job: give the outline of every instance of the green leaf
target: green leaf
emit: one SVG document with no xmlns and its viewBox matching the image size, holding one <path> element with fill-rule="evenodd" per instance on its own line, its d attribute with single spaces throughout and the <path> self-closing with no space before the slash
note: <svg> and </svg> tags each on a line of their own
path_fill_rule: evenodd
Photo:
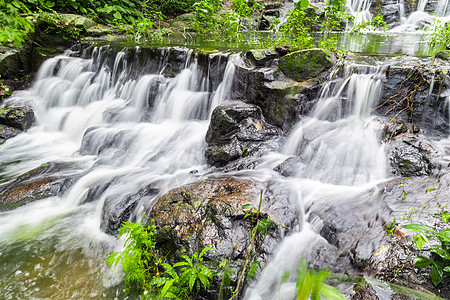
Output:
<svg viewBox="0 0 450 300">
<path fill-rule="evenodd" d="M 450 275 L 450 266 L 448 266 L 443 269 L 444 274 L 449 275 Z"/>
<path fill-rule="evenodd" d="M 436 188 L 430 188 L 426 190 L 426 193 L 436 190 Z"/>
<path fill-rule="evenodd" d="M 433 261 L 431 268 L 430 274 L 432 282 L 436 286 L 441 282 L 443 275 L 443 267 L 440 263 Z"/>
<path fill-rule="evenodd" d="M 250 281 L 251 280 L 255 277 L 257 271 L 260 264 L 260 262 L 256 260 L 251 264 L 248 274 L 247 273 L 247 277 Z"/>
<path fill-rule="evenodd" d="M 213 274 L 210 269 L 205 266 L 202 264 L 198 264 L 198 268 L 200 269 L 202 274 L 203 274 L 209 278 L 211 279 L 213 278 Z"/>
<path fill-rule="evenodd" d="M 307 275 L 307 265 L 308 263 L 306 259 L 304 258 L 302 258 L 299 264 L 298 269 L 299 274 L 297 278 L 296 285 L 296 289 L 299 290 L 302 285 L 303 285 Z"/>
<path fill-rule="evenodd" d="M 254 206 L 252 205 L 254 204 L 244 204 L 243 206 L 242 204 L 242 209 L 245 210 L 252 210 Z"/>
<path fill-rule="evenodd" d="M 193 269 L 191 273 L 190 272 L 189 281 L 189 290 L 192 292 L 193 287 L 197 278 L 197 275 Z"/>
<path fill-rule="evenodd" d="M 216 250 L 214 248 L 210 247 L 205 247 L 201 252 L 199 256 L 199 259 L 202 260 L 202 258 L 204 255 L 205 254 L 210 251 L 212 250 Z"/>
<path fill-rule="evenodd" d="M 116 11 L 113 15 L 115 19 L 121 20 L 122 18 L 122 14 L 121 16 L 120 12 Z"/>
<path fill-rule="evenodd" d="M 414 236 L 413 240 L 416 244 L 419 250 L 421 250 L 423 246 L 427 243 L 428 243 L 428 238 L 422 233 L 420 233 L 415 236 Z"/>
<path fill-rule="evenodd" d="M 416 232 L 429 232 L 436 233 L 436 231 L 431 227 L 425 225 L 419 224 L 406 224 L 408 225 L 403 225 L 403 228 Z"/>
<path fill-rule="evenodd" d="M 440 232 L 436 233 L 436 237 L 437 235 L 440 239 L 441 240 L 448 242 L 450 242 L 450 228 L 445 230 L 444 230 Z"/>
<path fill-rule="evenodd" d="M 200 273 L 199 272 L 198 277 L 200 280 L 203 286 L 206 290 L 209 289 L 210 283 L 208 278 L 204 275 Z"/>
<path fill-rule="evenodd" d="M 343 300 L 347 300 L 347 298 L 337 289 L 327 284 L 322 284 L 321 288 L 320 289 L 320 294 L 323 298 L 324 299 Z"/>
<path fill-rule="evenodd" d="M 286 283 L 290 276 L 290 274 L 287 270 L 286 272 L 284 272 L 280 282 L 281 284 Z"/>
<path fill-rule="evenodd" d="M 174 283 L 175 279 L 170 279 L 172 280 L 167 281 L 163 288 L 159 294 L 158 296 L 162 298 L 164 298 L 169 289 L 172 285 Z"/>
<path fill-rule="evenodd" d="M 442 219 L 444 223 L 448 223 L 450 219 L 450 213 L 448 211 L 444 211 L 441 216 Z"/>
<path fill-rule="evenodd" d="M 417 256 L 413 261 L 416 267 L 419 268 L 424 268 L 428 266 L 433 262 L 432 260 L 427 258 L 423 256 Z"/>
<path fill-rule="evenodd" d="M 300 3 L 300 7 L 304 9 L 308 7 L 309 5 L 309 0 L 301 0 L 299 1 Z"/>
</svg>

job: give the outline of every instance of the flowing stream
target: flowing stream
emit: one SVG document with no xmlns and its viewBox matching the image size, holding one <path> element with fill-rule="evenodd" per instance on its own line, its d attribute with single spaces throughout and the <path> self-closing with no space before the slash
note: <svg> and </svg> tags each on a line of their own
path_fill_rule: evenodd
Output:
<svg viewBox="0 0 450 300">
<path fill-rule="evenodd" d="M 103 205 L 118 202 L 152 185 L 154 192 L 144 195 L 129 218 L 139 221 L 155 200 L 170 189 L 214 175 L 214 170 L 208 167 L 204 159 L 205 137 L 212 109 L 229 98 L 236 63 L 241 59 L 236 55 L 219 53 L 200 56 L 187 49 L 177 49 L 181 71 L 174 77 L 168 76 L 173 65 L 168 64 L 168 51 L 163 49 L 147 55 L 138 47 L 117 52 L 105 45 L 86 52 L 81 57 L 72 51 L 45 61 L 31 89 L 15 93 L 7 102 L 12 105 L 26 104 L 32 106 L 36 114 L 37 126 L 2 144 L 1 185 L 6 185 L 25 172 L 52 161 L 63 164 L 63 174 L 77 174 L 77 182 L 60 196 L 48 198 L 0 214 L 0 294 L 3 299 L 124 299 L 120 270 L 109 271 L 104 262 L 109 253 L 122 247 L 122 242 L 105 232 Z M 229 174 L 259 180 L 272 180 L 287 189 L 298 204 L 300 227 L 284 240 L 259 280 L 245 294 L 248 299 L 286 299 L 293 294 L 293 284 L 289 281 L 277 288 L 284 272 L 294 270 L 300 257 L 306 255 L 313 244 L 325 242 L 317 233 L 320 224 L 308 222 L 303 207 L 317 199 L 332 201 L 356 195 L 388 177 L 385 150 L 378 137 L 379 125 L 371 112 L 378 99 L 385 70 L 381 67 L 351 65 L 346 67 L 343 77 L 334 74 L 323 87 L 321 94 L 311 113 L 296 125 L 281 148 L 262 157 L 263 162 L 253 170 L 236 171 Z M 272 169 L 288 157 L 297 157 L 296 174 L 291 178 L 282 177 Z"/>
</svg>

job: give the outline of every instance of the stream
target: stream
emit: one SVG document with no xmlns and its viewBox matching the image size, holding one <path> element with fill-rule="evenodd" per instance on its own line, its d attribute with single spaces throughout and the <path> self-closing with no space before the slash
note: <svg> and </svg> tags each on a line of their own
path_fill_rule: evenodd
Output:
<svg viewBox="0 0 450 300">
<path fill-rule="evenodd" d="M 386 145 L 380 142 L 380 122 L 373 113 L 382 91 L 386 68 L 382 59 L 365 63 L 356 60 L 345 65 L 342 73 L 330 74 L 309 114 L 296 123 L 276 149 L 261 154 L 255 168 L 225 172 L 219 168 L 210 167 L 205 160 L 205 137 L 214 108 L 231 100 L 236 67 L 243 64 L 243 57 L 237 53 L 227 51 L 203 55 L 186 48 L 175 48 L 179 58 L 175 67 L 168 63 L 169 50 L 161 48 L 130 47 L 119 50 L 113 44 L 68 51 L 43 63 L 33 84 L 29 89 L 17 92 L 6 101 L 9 106 L 28 105 L 35 111 L 36 125 L 4 143 L 1 148 L 0 183 L 3 189 L 23 173 L 48 164 L 55 165 L 55 174 L 76 179 L 74 183 L 59 195 L 33 202 L 10 211 L 0 211 L 0 299 L 125 299 L 121 269 L 111 271 L 105 264 L 106 256 L 123 248 L 123 241 L 108 233 L 104 210 L 105 202 L 111 207 L 149 186 L 155 187 L 155 191 L 142 196 L 129 216 L 132 221 L 142 220 L 159 197 L 174 188 L 204 179 L 223 175 L 272 182 L 286 190 L 296 204 L 299 224 L 281 243 L 258 279 L 246 290 L 245 299 L 290 299 L 294 296 L 295 282 L 279 283 L 285 271 L 294 272 L 300 258 L 309 254 L 313 246 L 325 242 L 319 233 L 322 224 L 309 220 L 309 213 L 304 209 L 316 201 L 339 204 L 342 199 L 352 199 L 393 177 L 386 155 Z M 450 142 L 447 136 L 436 138 L 435 145 L 443 165 L 450 163 Z M 383 39 L 382 52 L 417 54 L 417 48 L 410 50 L 403 40 L 394 47 Z M 295 157 L 294 172 L 289 178 L 273 170 L 290 157 Z M 437 16 L 448 17 L 448 7 L 441 0 L 436 7 Z M 367 9 L 367 0 L 350 5 L 355 12 Z M 357 52 L 356 45 L 344 40 L 342 44 Z M 418 11 L 423 11 L 427 4 L 422 0 Z M 399 27 L 409 23 L 406 18 Z"/>
</svg>

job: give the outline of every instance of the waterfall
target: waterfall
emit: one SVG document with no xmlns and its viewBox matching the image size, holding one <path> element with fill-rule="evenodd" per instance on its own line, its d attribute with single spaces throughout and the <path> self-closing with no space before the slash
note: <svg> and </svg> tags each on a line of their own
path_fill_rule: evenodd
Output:
<svg viewBox="0 0 450 300">
<path fill-rule="evenodd" d="M 15 93 L 8 101 L 8 105 L 30 105 L 34 110 L 38 124 L 26 132 L 5 142 L 2 147 L 1 184 L 6 185 L 22 173 L 50 162 L 66 166 L 58 174 L 75 174 L 79 178 L 72 187 L 59 196 L 47 198 L 13 210 L 0 213 L 0 263 L 3 271 L 0 277 L 0 293 L 3 299 L 48 298 L 79 299 L 80 295 L 93 298 L 124 299 L 120 270 L 110 273 L 104 263 L 107 255 L 122 245 L 112 236 L 104 233 L 103 206 L 118 202 L 130 195 L 154 185 L 157 191 L 142 198 L 142 203 L 136 205 L 132 218 L 139 219 L 157 197 L 172 188 L 195 180 L 208 169 L 204 161 L 203 147 L 209 119 L 214 107 L 228 99 L 234 72 L 234 62 L 240 58 L 221 53 L 208 55 L 194 54 L 192 50 L 177 48 L 167 50 L 136 47 L 116 51 L 110 45 L 86 50 L 83 54 L 71 51 L 47 60 L 40 69 L 35 82 L 30 89 Z"/>
<path fill-rule="evenodd" d="M 296 182 L 291 182 L 292 188 L 297 190 L 300 205 L 306 206 L 319 199 L 327 202 L 336 203 L 344 198 L 351 199 L 366 189 L 367 185 L 386 178 L 386 164 L 384 150 L 377 136 L 377 122 L 370 113 L 379 99 L 385 70 L 381 68 L 356 66 L 347 66 L 344 78 L 335 77 L 324 85 L 321 95 L 310 116 L 301 120 L 289 137 L 285 145 L 284 153 L 298 157 L 300 161 L 297 165 Z M 302 223 L 302 229 L 285 239 L 271 262 L 264 269 L 259 279 L 247 292 L 245 298 L 250 300 L 271 299 L 295 299 L 295 270 L 301 257 L 308 257 L 314 247 L 328 243 L 318 234 L 323 224 L 314 221 Z M 291 274 L 286 282 L 280 283 L 284 274 Z"/>
</svg>

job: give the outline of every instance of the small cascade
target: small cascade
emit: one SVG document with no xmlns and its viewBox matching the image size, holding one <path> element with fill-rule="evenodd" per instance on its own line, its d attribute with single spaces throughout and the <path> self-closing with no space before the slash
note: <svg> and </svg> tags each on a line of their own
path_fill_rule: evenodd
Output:
<svg viewBox="0 0 450 300">
<path fill-rule="evenodd" d="M 313 179 L 336 184 L 352 185 L 365 183 L 385 177 L 384 148 L 379 144 L 376 132 L 376 126 L 370 113 L 380 94 L 383 72 L 374 68 L 356 68 L 353 73 L 345 79 L 339 79 L 329 82 L 323 89 L 322 94 L 310 117 L 300 122 L 290 136 L 285 147 L 285 153 L 289 155 L 296 155 L 301 159 L 297 172 L 298 177 Z M 346 71 L 350 72 L 351 68 Z"/>
<path fill-rule="evenodd" d="M 372 0 L 348 0 L 347 3 L 347 9 L 349 10 L 350 14 L 354 16 L 354 20 L 353 22 L 355 25 L 364 22 L 368 21 L 372 16 L 369 10 L 371 6 L 372 2 Z"/>
</svg>

